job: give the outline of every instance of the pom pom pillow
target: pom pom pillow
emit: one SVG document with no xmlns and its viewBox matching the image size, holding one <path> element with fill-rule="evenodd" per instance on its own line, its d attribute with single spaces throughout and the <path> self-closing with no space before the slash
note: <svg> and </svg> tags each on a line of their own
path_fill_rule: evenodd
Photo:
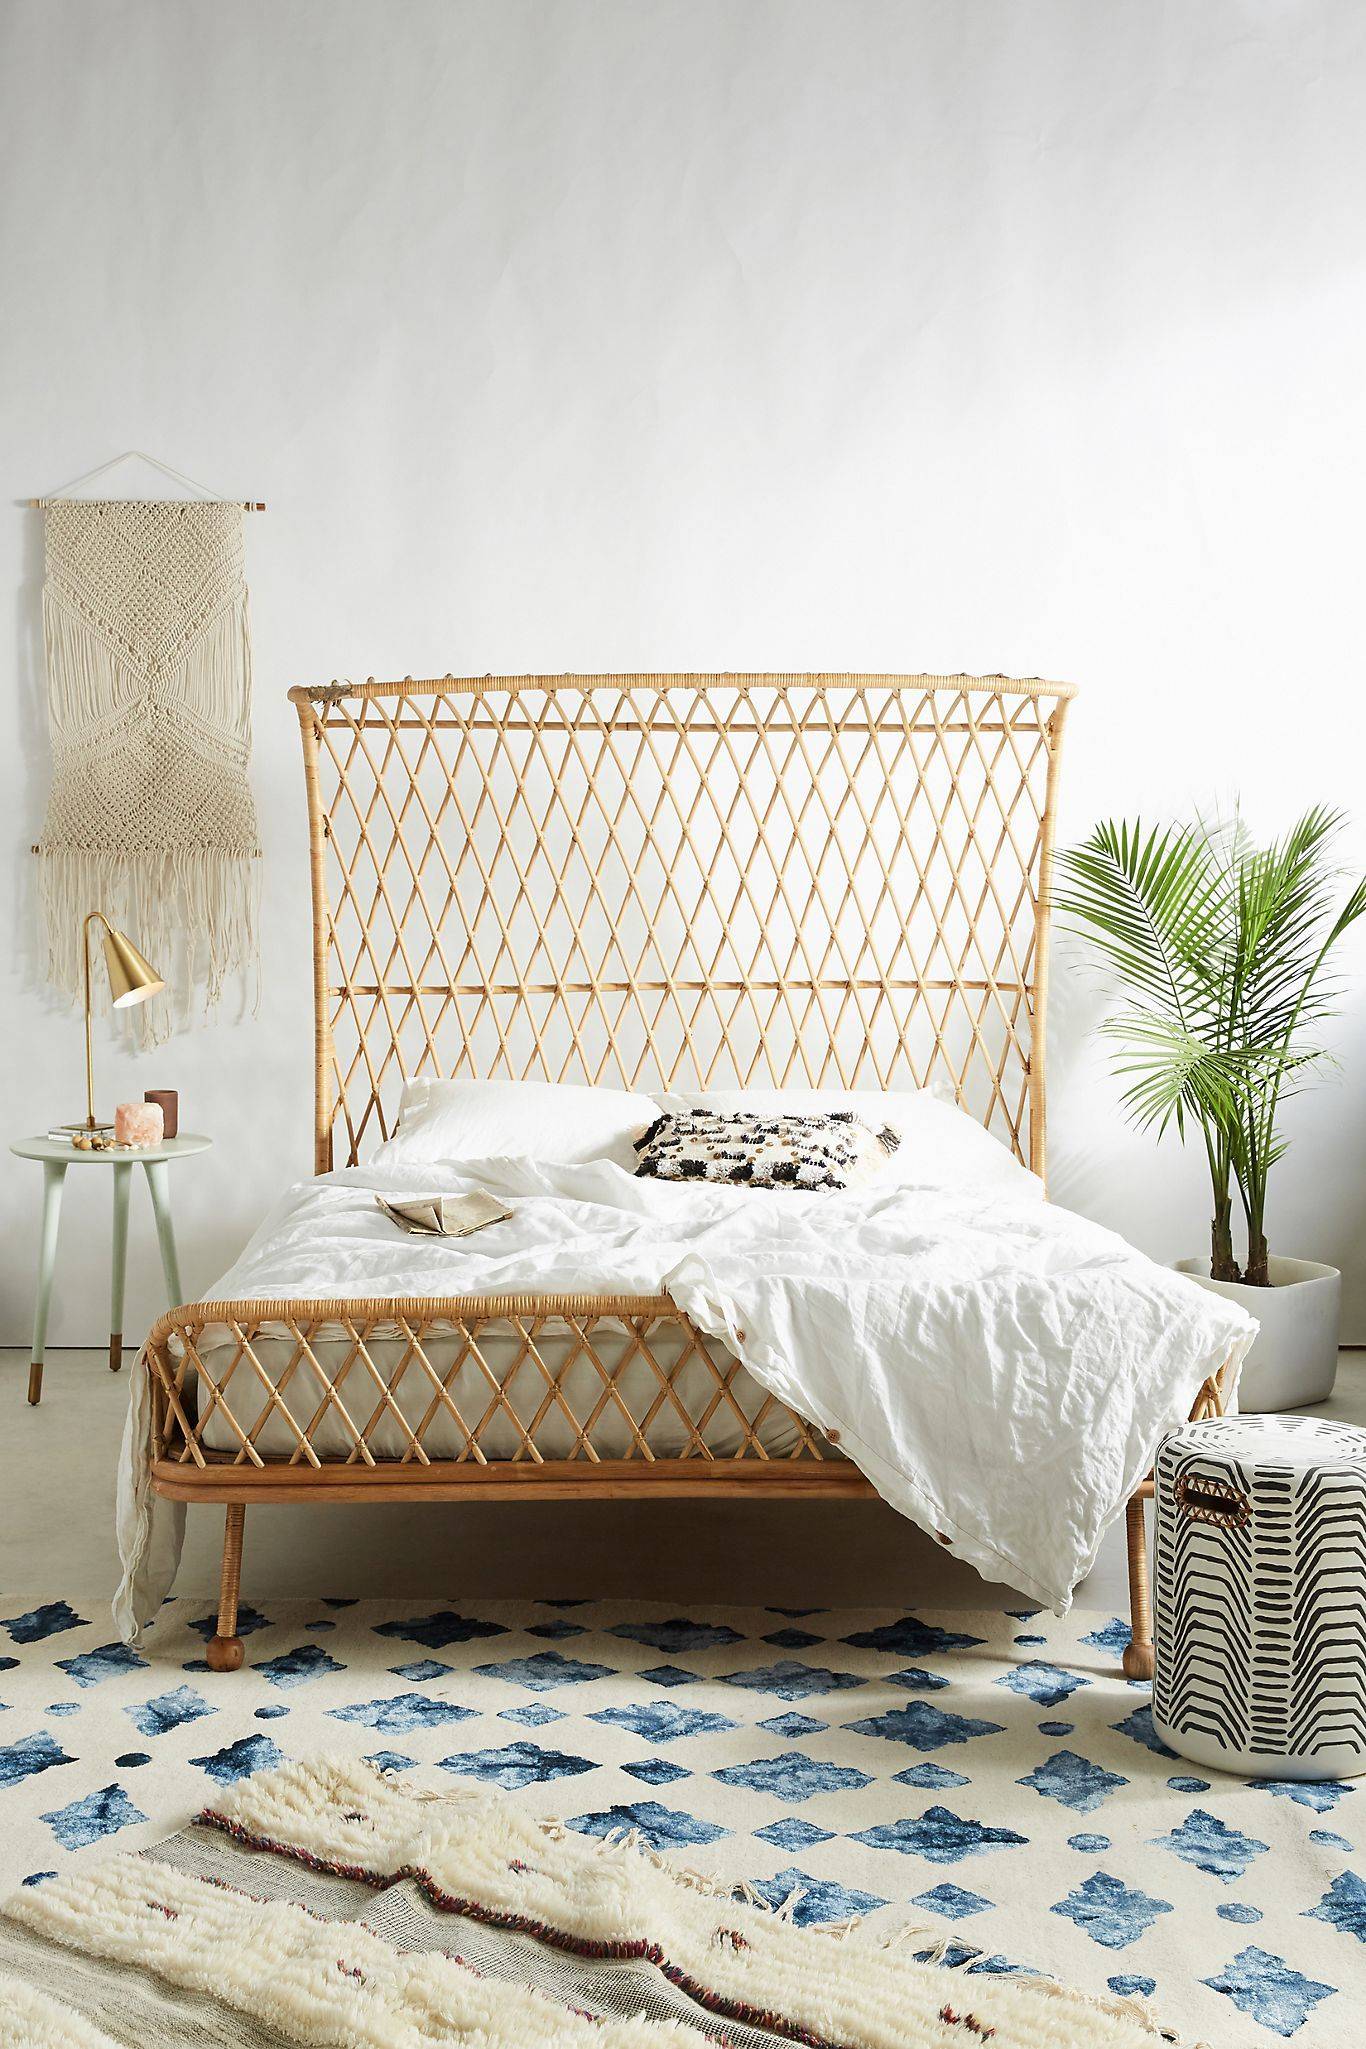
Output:
<svg viewBox="0 0 1366 2049">
<path fill-rule="evenodd" d="M 888 1126 L 875 1132 L 848 1111 L 765 1115 L 691 1108 L 661 1116 L 637 1143 L 637 1175 L 673 1181 L 708 1181 L 770 1189 L 841 1190 L 860 1185 L 885 1169 L 900 1139 Z"/>
</svg>

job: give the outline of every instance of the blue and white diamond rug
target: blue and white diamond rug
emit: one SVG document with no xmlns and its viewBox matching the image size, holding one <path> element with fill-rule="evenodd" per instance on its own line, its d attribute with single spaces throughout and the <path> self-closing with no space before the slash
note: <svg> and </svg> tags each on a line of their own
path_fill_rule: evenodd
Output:
<svg viewBox="0 0 1366 2049">
<path fill-rule="evenodd" d="M 138 1654 L 114 1642 L 103 1606 L 61 1600 L 0 1602 L 0 1892 L 117 1846 L 135 1849 L 181 1826 L 222 1787 L 264 1767 L 323 1751 L 354 1753 L 431 1786 L 482 1781 L 592 1837 L 626 1830 L 707 1875 L 746 1881 L 802 1924 L 858 1916 L 936 1930 L 963 1973 L 1042 1972 L 1092 1994 L 1135 1996 L 1164 2026 L 1222 2049 L 1287 2040 L 1308 2049 L 1366 2038 L 1366 1780 L 1303 1786 L 1196 1773 L 1154 1738 L 1146 1688 L 1125 1683 L 1117 1666 L 1128 1628 L 1107 1616 L 648 1608 L 616 1602 L 285 1602 L 241 1616 L 248 1661 L 236 1675 L 209 1673 L 202 1652 L 214 1623 L 207 1601 L 171 1601 Z"/>
</svg>

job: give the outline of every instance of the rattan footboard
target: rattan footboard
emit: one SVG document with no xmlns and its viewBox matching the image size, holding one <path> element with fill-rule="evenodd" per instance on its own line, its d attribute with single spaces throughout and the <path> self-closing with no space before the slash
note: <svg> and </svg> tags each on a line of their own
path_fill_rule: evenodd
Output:
<svg viewBox="0 0 1366 2049">
<path fill-rule="evenodd" d="M 500 1297 L 262 1300 L 196 1304 L 166 1313 L 151 1330 L 145 1355 L 153 1392 L 153 1484 L 170 1498 L 221 1501 L 339 1499 L 453 1499 L 461 1496 L 566 1498 L 578 1494 L 696 1495 L 755 1488 L 769 1495 L 868 1494 L 870 1484 L 818 1432 L 770 1393 L 749 1411 L 736 1399 L 740 1360 L 718 1361 L 695 1328 L 668 1297 L 522 1294 Z M 536 1436 L 550 1415 L 571 1432 L 570 1456 L 545 1457 Z M 707 1444 L 706 1429 L 719 1412 L 739 1430 L 739 1449 L 722 1457 Z M 690 1363 L 706 1375 L 708 1394 L 700 1412 L 679 1398 L 678 1377 Z M 629 1402 L 622 1390 L 624 1367 L 635 1360 L 650 1369 L 650 1399 Z M 686 1438 L 683 1456 L 659 1456 L 649 1438 L 660 1416 Z M 574 1403 L 566 1390 L 568 1366 L 583 1361 L 592 1369 L 592 1400 Z M 267 1455 L 258 1447 L 272 1418 L 294 1439 L 288 1455 Z M 763 1444 L 764 1429 L 777 1418 L 790 1426 L 792 1450 L 776 1457 Z M 513 1455 L 490 1458 L 483 1441 L 495 1421 L 515 1436 Z M 377 1456 L 372 1441 L 382 1421 L 405 1440 L 401 1457 Z M 224 1395 L 244 1375 L 255 1417 L 245 1425 Z M 451 1389 L 469 1365 L 477 1375 L 479 1407 L 458 1403 Z M 457 1457 L 434 1457 L 426 1442 L 437 1424 L 460 1444 Z M 291 1348 L 282 1370 L 268 1371 L 261 1354 L 266 1334 Z M 629 1456 L 605 1456 L 600 1443 L 608 1423 L 629 1436 Z M 313 1440 L 325 1422 L 348 1446 L 343 1455 L 321 1456 Z M 516 1379 L 529 1379 L 537 1397 L 531 1419 L 509 1397 Z M 305 1421 L 286 1396 L 302 1370 L 311 1382 Z M 406 1380 L 420 1390 L 421 1414 L 413 1422 L 396 1399 Z M 404 1347 L 396 1366 L 377 1363 L 372 1351 L 380 1337 Z M 546 1356 L 542 1341 L 551 1326 L 572 1349 L 556 1363 Z M 319 1340 L 323 1332 L 347 1346 L 333 1366 Z M 235 1448 L 214 1450 L 206 1440 L 214 1422 Z M 441 1367 L 431 1356 L 437 1336 L 454 1355 Z M 226 1343 L 232 1349 L 225 1369 L 206 1361 Z M 495 1333 L 504 1363 L 489 1360 Z"/>
</svg>

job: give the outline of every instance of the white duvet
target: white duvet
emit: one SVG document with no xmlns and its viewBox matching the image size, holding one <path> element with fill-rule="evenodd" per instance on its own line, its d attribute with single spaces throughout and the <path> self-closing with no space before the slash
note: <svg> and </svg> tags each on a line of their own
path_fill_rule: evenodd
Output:
<svg viewBox="0 0 1366 2049">
<path fill-rule="evenodd" d="M 521 1292 L 666 1293 L 701 1328 L 736 1354 L 756 1379 L 838 1442 L 890 1503 L 980 1570 L 1061 1614 L 1167 1429 L 1186 1419 L 1202 1380 L 1230 1360 L 1238 1367 L 1258 1327 L 1239 1308 L 1143 1256 L 1115 1234 L 1044 1201 L 1038 1181 L 1020 1170 L 986 1188 L 878 1181 L 851 1193 L 770 1191 L 636 1179 L 610 1162 L 558 1167 L 508 1159 L 404 1169 L 355 1168 L 293 1186 L 207 1299 L 424 1295 Z M 120 1476 L 119 1537 L 124 1574 L 114 1618 L 127 1640 L 155 1614 L 175 1575 L 184 1512 L 150 1494 L 146 1373 L 135 1373 Z M 376 1208 L 374 1193 L 456 1192 L 488 1189 L 515 1209 L 512 1218 L 459 1241 L 405 1235 Z"/>
</svg>

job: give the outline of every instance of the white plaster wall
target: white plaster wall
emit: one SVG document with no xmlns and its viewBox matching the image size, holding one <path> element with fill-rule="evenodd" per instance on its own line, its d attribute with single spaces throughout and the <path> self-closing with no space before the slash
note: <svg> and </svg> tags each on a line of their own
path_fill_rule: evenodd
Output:
<svg viewBox="0 0 1366 2049">
<path fill-rule="evenodd" d="M 1354 857 L 1366 861 L 1360 603 L 1366 175 L 1366 14 L 1349 0 L 1168 6 L 1119 0 L 488 0 L 7 0 L 0 12 L 0 333 L 2 667 L 9 726 L 0 757 L 8 1135 L 80 1108 L 80 1029 L 37 986 L 31 855 L 47 783 L 38 614 L 42 522 L 13 502 L 134 445 L 269 506 L 248 532 L 257 665 L 255 778 L 266 834 L 265 995 L 258 1018 L 222 1020 L 137 1063 L 101 1050 L 101 1100 L 169 1083 L 219 1150 L 177 1172 L 186 1288 L 197 1291 L 230 1260 L 281 1183 L 309 1169 L 310 1001 L 302 790 L 288 684 L 340 674 L 667 667 L 1004 669 L 1078 681 L 1063 783 L 1065 834 L 1116 808 L 1156 811 L 1241 790 L 1257 823 L 1275 827 L 1313 798 L 1355 807 Z M 1057 982 L 1052 1078 L 1054 1191 L 1168 1258 L 1199 1248 L 1205 1225 L 1197 1161 L 1127 1136 L 1087 1031 L 1096 998 L 1064 969 Z M 1348 1274 L 1348 1336 L 1366 1341 L 1366 1199 L 1357 1169 L 1366 1099 L 1362 949 L 1351 957 L 1338 1084 L 1298 1108 L 1270 1219 L 1282 1249 L 1341 1261 Z M 107 1181 L 86 1169 L 70 1176 L 53 1342 L 99 1342 L 106 1327 Z M 5 1158 L 0 1186 L 4 1342 L 26 1339 L 36 1238 L 37 1169 Z M 138 1195 L 127 1331 L 138 1334 L 158 1306 L 157 1273 Z"/>
</svg>

